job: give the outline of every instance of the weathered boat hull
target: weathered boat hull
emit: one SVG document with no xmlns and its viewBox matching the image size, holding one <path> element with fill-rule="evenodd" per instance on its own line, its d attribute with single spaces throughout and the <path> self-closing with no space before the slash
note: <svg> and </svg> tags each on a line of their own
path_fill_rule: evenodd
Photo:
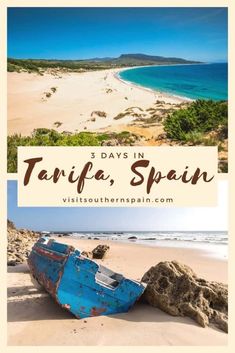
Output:
<svg viewBox="0 0 235 353">
<path fill-rule="evenodd" d="M 126 278 L 121 275 L 114 272 L 81 255 L 80 251 L 70 246 L 55 242 L 53 239 L 41 238 L 33 247 L 28 260 L 28 264 L 32 275 L 51 295 L 62 307 L 68 310 L 78 318 L 82 318 L 100 315 L 107 315 L 126 312 L 130 309 L 143 292 L 145 288 L 143 284 Z"/>
</svg>

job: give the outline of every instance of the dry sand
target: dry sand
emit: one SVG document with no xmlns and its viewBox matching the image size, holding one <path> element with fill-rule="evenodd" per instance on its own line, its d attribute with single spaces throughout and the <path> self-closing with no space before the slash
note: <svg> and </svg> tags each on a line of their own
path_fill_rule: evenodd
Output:
<svg viewBox="0 0 235 353">
<path fill-rule="evenodd" d="M 130 107 L 139 107 L 145 110 L 153 106 L 155 100 L 162 100 L 166 103 L 180 103 L 184 101 L 181 98 L 167 95 L 160 92 L 155 92 L 126 83 L 117 78 L 116 75 L 120 69 L 112 69 L 99 71 L 79 73 L 61 73 L 59 77 L 48 74 L 42 76 L 31 73 L 8 73 L 8 135 L 19 133 L 23 135 L 28 135 L 36 128 L 56 128 L 54 124 L 58 122 L 63 124 L 56 130 L 60 132 L 65 131 L 75 132 L 86 131 L 96 131 L 102 129 L 109 131 L 113 131 L 113 126 L 117 130 L 118 126 L 130 123 L 135 117 L 127 116 L 118 121 L 113 118 Z M 104 118 L 92 113 L 96 111 L 102 111 L 108 115 Z M 51 87 L 56 87 L 56 93 L 52 92 Z M 47 98 L 45 94 L 50 92 L 51 96 Z"/>
<path fill-rule="evenodd" d="M 202 328 L 189 318 L 173 317 L 159 310 L 138 302 L 128 313 L 110 316 L 103 316 L 77 320 L 68 312 L 61 308 L 44 292 L 35 288 L 31 283 L 27 265 L 21 265 L 9 268 L 8 279 L 8 345 L 15 345 L 193 345 L 227 345 L 227 334 L 211 327 L 207 328 Z M 151 247 L 134 244 L 119 243 L 115 241 L 105 241 L 111 248 L 106 259 L 102 261 L 104 265 L 131 278 L 139 280 L 146 271 L 153 265 L 165 260 L 176 260 L 190 266 L 198 275 L 207 279 L 227 283 L 227 262 L 211 257 L 204 251 L 178 248 L 163 248 Z M 91 250 L 103 241 L 97 240 L 80 240 L 69 238 L 58 238 L 59 240 L 73 245 L 82 250 Z"/>
</svg>

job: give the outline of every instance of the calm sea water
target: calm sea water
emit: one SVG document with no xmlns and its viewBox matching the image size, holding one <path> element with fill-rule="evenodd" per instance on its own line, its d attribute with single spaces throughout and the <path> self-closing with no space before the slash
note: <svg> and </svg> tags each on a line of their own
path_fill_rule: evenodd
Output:
<svg viewBox="0 0 235 353">
<path fill-rule="evenodd" d="M 150 89 L 164 92 L 175 95 L 186 97 L 192 99 L 202 99 L 223 100 L 227 100 L 228 96 L 228 65 L 225 63 L 221 63 L 217 64 L 207 64 L 185 65 L 161 66 L 151 66 L 124 70 L 119 73 L 119 77 L 124 80 Z"/>
</svg>

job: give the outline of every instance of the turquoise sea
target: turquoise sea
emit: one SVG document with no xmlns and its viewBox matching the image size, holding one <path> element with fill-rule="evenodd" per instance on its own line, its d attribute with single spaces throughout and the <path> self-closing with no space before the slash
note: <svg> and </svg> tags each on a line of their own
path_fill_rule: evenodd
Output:
<svg viewBox="0 0 235 353">
<path fill-rule="evenodd" d="M 124 80 L 142 86 L 146 88 L 192 99 L 201 99 L 224 100 L 228 99 L 228 63 L 213 63 L 211 64 L 176 65 L 168 66 L 152 66 L 128 69 L 120 72 L 119 77 Z"/>
</svg>

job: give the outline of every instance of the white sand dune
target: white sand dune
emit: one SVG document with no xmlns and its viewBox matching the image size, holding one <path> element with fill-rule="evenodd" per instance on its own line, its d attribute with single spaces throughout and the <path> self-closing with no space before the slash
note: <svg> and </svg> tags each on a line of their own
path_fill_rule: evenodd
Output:
<svg viewBox="0 0 235 353">
<path fill-rule="evenodd" d="M 54 122 L 58 122 L 62 123 L 58 130 L 59 132 L 66 131 L 74 132 L 87 131 L 96 131 L 100 129 L 104 129 L 111 130 L 121 124 L 123 125 L 131 122 L 134 118 L 129 116 L 125 117 L 120 120 L 115 120 L 114 117 L 131 107 L 139 107 L 146 109 L 152 106 L 156 100 L 163 100 L 167 103 L 179 103 L 184 99 L 144 89 L 124 82 L 120 80 L 115 76 L 121 69 L 111 69 L 99 71 L 79 73 L 60 74 L 60 77 L 47 74 L 43 76 L 31 73 L 8 73 L 8 131 L 9 135 L 16 133 L 24 135 L 29 135 L 36 128 L 55 128 Z M 106 113 L 106 117 L 100 117 L 92 112 L 101 111 Z M 51 87 L 56 87 L 56 93 L 52 92 Z M 46 93 L 50 93 L 51 97 L 46 97 Z"/>
</svg>

